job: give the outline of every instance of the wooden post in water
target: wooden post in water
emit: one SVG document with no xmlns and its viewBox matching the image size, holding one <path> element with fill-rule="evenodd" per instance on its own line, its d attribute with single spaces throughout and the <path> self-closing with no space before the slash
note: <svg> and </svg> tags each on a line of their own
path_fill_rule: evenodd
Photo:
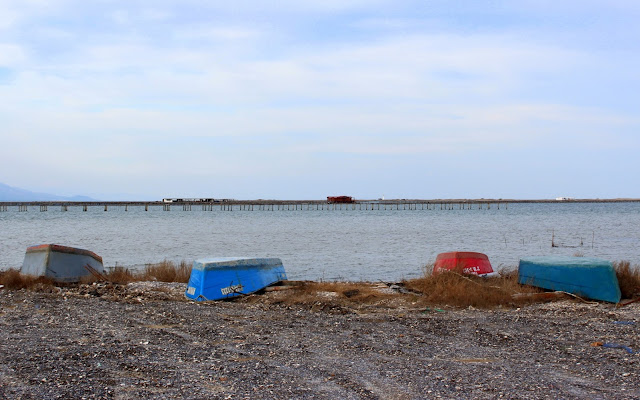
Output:
<svg viewBox="0 0 640 400">
<path fill-rule="evenodd" d="M 106 203 L 104 206 L 104 210 L 105 212 L 108 211 L 108 206 Z"/>
</svg>

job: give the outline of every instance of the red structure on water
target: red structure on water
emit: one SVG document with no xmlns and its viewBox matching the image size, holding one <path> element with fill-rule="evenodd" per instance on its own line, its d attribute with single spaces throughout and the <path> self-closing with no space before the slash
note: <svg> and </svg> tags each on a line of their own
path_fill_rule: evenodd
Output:
<svg viewBox="0 0 640 400">
<path fill-rule="evenodd" d="M 352 197 L 348 196 L 328 196 L 327 198 L 327 202 L 330 203 L 354 203 L 355 201 L 356 200 Z"/>
</svg>

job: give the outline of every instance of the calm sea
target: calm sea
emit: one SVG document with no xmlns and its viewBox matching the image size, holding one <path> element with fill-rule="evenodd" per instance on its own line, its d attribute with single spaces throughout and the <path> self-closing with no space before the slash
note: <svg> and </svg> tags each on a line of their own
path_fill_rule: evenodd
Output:
<svg viewBox="0 0 640 400">
<path fill-rule="evenodd" d="M 640 203 L 590 204 L 556 203 L 550 204 L 509 204 L 508 208 L 468 209 L 393 210 L 360 210 L 202 211 L 198 205 L 187 212 L 176 206 L 170 211 L 163 211 L 162 207 L 151 207 L 146 213 L 143 207 L 110 207 L 108 211 L 96 206 L 83 213 L 82 207 L 70 207 L 65 213 L 55 206 L 42 213 L 36 206 L 22 213 L 14 207 L 0 214 L 0 269 L 19 268 L 27 246 L 46 243 L 54 243 L 92 250 L 102 256 L 106 267 L 121 266 L 136 268 L 164 260 L 191 262 L 195 259 L 212 256 L 278 257 L 282 259 L 290 279 L 396 280 L 421 276 L 426 264 L 433 263 L 437 253 L 456 250 L 478 251 L 488 254 L 495 269 L 516 267 L 520 257 L 556 254 L 594 256 L 614 261 L 625 260 L 640 265 Z M 559 247 L 551 247 L 552 238 Z"/>
</svg>

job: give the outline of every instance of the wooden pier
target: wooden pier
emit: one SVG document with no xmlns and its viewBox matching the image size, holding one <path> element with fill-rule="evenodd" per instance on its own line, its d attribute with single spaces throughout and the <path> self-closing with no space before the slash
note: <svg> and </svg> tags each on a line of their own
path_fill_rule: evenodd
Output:
<svg viewBox="0 0 640 400">
<path fill-rule="evenodd" d="M 127 211 L 135 206 L 148 211 L 153 207 L 161 208 L 165 211 L 177 210 L 188 211 L 196 210 L 209 211 L 310 211 L 339 210 L 473 210 L 508 209 L 509 204 L 536 203 L 558 204 L 577 203 L 581 204 L 594 203 L 631 203 L 640 202 L 640 199 L 624 199 L 582 199 L 560 200 L 541 199 L 537 200 L 507 199 L 407 199 L 373 200 L 357 200 L 352 203 L 330 203 L 325 200 L 236 200 L 214 201 L 176 201 L 172 202 L 154 201 L 98 201 L 84 202 L 58 201 L 0 202 L 0 212 L 5 212 L 14 209 L 20 212 L 36 211 L 45 212 L 51 209 L 58 209 L 63 212 L 68 211 L 70 207 L 79 207 L 85 212 L 92 208 L 102 209 L 106 212 L 112 209 L 123 209 Z"/>
</svg>

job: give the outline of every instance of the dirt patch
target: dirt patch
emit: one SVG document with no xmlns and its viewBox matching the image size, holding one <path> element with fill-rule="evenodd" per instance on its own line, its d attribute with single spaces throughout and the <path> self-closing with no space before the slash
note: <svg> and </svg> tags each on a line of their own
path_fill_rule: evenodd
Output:
<svg viewBox="0 0 640 400">
<path fill-rule="evenodd" d="M 604 303 L 589 304 L 574 299 L 515 307 L 484 309 L 426 305 L 413 293 L 385 292 L 384 287 L 369 289 L 349 285 L 338 287 L 318 286 L 270 292 L 233 301 L 197 303 L 184 300 L 184 283 L 136 282 L 125 285 L 100 283 L 58 288 L 48 293 L 0 289 L 0 398 L 196 398 L 330 399 L 517 398 L 524 399 L 557 398 L 575 399 L 590 398 L 624 399 L 640 398 L 640 355 L 617 348 L 590 345 L 595 342 L 615 343 L 639 350 L 640 303 L 620 308 Z"/>
</svg>

